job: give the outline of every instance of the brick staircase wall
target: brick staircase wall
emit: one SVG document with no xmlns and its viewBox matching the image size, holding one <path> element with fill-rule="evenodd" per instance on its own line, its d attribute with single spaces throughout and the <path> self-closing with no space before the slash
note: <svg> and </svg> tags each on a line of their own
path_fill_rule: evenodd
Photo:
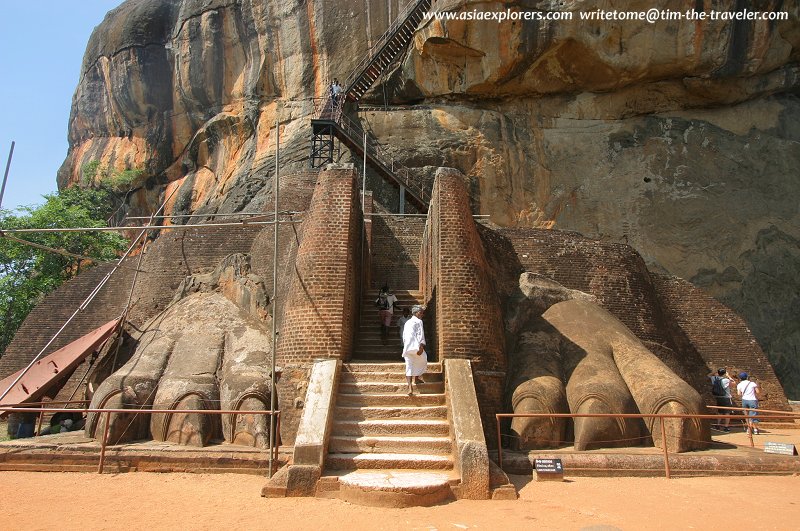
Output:
<svg viewBox="0 0 800 531">
<path fill-rule="evenodd" d="M 505 335 L 499 300 L 492 282 L 490 268 L 485 256 L 482 242 L 470 209 L 470 204 L 463 176 L 457 170 L 439 169 L 436 175 L 421 252 L 421 289 L 431 308 L 425 322 L 434 323 L 435 348 L 440 359 L 467 359 L 472 362 L 486 441 L 494 441 L 495 414 L 502 411 L 507 362 L 504 350 Z"/>
<path fill-rule="evenodd" d="M 355 171 L 350 167 L 335 168 L 330 165 L 320 175 L 304 222 L 302 239 L 299 246 L 280 323 L 281 327 L 277 348 L 277 356 L 280 364 L 306 364 L 317 358 L 335 358 L 347 361 L 353 346 L 353 339 L 359 303 L 359 263 L 362 220 Z"/>
</svg>

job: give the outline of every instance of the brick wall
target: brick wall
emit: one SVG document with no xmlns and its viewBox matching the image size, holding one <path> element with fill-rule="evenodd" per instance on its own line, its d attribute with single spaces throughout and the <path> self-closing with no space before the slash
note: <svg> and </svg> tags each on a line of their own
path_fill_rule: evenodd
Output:
<svg viewBox="0 0 800 531">
<path fill-rule="evenodd" d="M 453 358 L 469 359 L 472 363 L 483 424 L 488 441 L 493 441 L 495 414 L 502 410 L 503 394 L 506 372 L 505 337 L 500 306 L 477 227 L 473 219 L 463 176 L 455 169 L 439 169 L 436 175 L 421 254 L 421 283 L 424 293 L 434 304 L 434 317 L 426 321 L 435 323 L 436 346 L 440 359 Z"/>
<path fill-rule="evenodd" d="M 747 372 L 755 376 L 767 396 L 762 401 L 762 408 L 786 411 L 791 410 L 782 387 L 767 357 L 758 344 L 743 319 L 730 309 L 700 289 L 682 279 L 654 274 L 653 278 L 655 287 L 666 313 L 683 331 L 701 356 L 710 372 L 722 367 L 726 368 L 732 373 Z"/>
<path fill-rule="evenodd" d="M 352 350 L 358 300 L 358 283 L 361 230 L 361 216 L 355 172 L 350 168 L 338 168 L 333 164 L 320 174 L 304 223 L 302 240 L 299 247 L 280 324 L 277 354 L 281 364 L 309 363 L 316 358 L 338 358 L 346 361 Z"/>
<path fill-rule="evenodd" d="M 370 251 L 371 257 L 371 288 L 376 289 L 386 284 L 395 290 L 419 290 L 419 265 L 421 245 L 425 224 L 425 217 L 405 217 L 384 215 L 372 217 L 372 239 Z"/>
</svg>

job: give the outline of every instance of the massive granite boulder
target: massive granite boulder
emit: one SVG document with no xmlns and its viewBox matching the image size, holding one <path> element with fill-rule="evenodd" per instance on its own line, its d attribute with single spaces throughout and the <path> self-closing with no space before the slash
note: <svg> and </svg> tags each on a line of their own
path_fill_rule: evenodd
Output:
<svg viewBox="0 0 800 531">
<path fill-rule="evenodd" d="M 712 5 L 718 11 L 783 11 L 788 21 L 580 21 L 580 14 L 608 7 L 602 0 L 510 1 L 437 0 L 436 11 L 513 10 L 572 13 L 572 21 L 423 21 L 402 60 L 368 93 L 357 116 L 384 144 L 390 154 L 425 180 L 437 166 L 456 167 L 468 177 L 475 212 L 489 214 L 497 224 L 569 229 L 600 239 L 628 242 L 640 252 L 651 269 L 692 280 L 743 314 L 775 364 L 790 396 L 800 396 L 797 380 L 786 377 L 799 370 L 800 327 L 794 318 L 800 289 L 800 216 L 795 199 L 800 191 L 800 102 L 797 97 L 800 30 L 797 2 L 721 0 Z M 322 2 L 318 0 L 129 0 L 107 15 L 88 43 L 69 127 L 70 150 L 58 176 L 61 187 L 86 179 L 85 165 L 95 160 L 112 169 L 141 169 L 129 209 L 147 214 L 166 199 L 169 213 L 233 212 L 264 207 L 274 164 L 276 120 L 281 130 L 282 166 L 288 171 L 307 166 L 313 98 L 322 96 L 334 75 L 343 80 L 399 12 L 405 0 Z M 628 11 L 649 9 L 652 3 L 638 0 L 625 4 Z M 391 202 L 391 192 L 376 190 L 376 197 Z M 378 188 L 381 182 L 372 176 L 369 187 Z"/>
</svg>

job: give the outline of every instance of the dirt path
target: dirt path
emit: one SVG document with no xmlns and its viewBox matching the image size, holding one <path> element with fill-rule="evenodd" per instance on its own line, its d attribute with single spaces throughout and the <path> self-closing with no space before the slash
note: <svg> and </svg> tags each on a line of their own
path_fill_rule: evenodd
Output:
<svg viewBox="0 0 800 531">
<path fill-rule="evenodd" d="M 224 529 L 325 529 L 330 528 L 384 530 L 403 529 L 579 529 L 595 526 L 599 529 L 708 529 L 716 515 L 725 515 L 725 529 L 798 529 L 800 518 L 800 477 L 752 477 L 668 479 L 660 478 L 575 478 L 563 483 L 534 483 L 521 476 L 513 477 L 521 491 L 518 501 L 459 501 L 431 508 L 385 509 L 354 506 L 337 500 L 305 499 L 263 499 L 259 492 L 265 480 L 256 476 L 130 473 L 116 475 L 0 472 L 0 529 Z"/>
</svg>

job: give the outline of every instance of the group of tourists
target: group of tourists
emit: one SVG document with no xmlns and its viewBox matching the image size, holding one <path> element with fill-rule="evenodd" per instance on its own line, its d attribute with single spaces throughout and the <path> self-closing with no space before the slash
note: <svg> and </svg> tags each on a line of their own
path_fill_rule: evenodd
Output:
<svg viewBox="0 0 800 531">
<path fill-rule="evenodd" d="M 741 398 L 742 408 L 746 408 L 746 428 L 748 433 L 759 435 L 757 413 L 758 403 L 763 391 L 758 383 L 746 372 L 739 373 L 737 382 L 734 376 L 729 375 L 727 369 L 721 367 L 716 374 L 711 375 L 712 393 L 715 397 L 718 406 L 722 408 L 733 407 L 732 389 L 735 385 L 737 395 Z M 712 426 L 726 432 L 730 432 L 730 418 L 723 418 L 720 423 Z M 732 415 L 734 410 L 720 409 L 719 414 L 724 415 Z"/>
<path fill-rule="evenodd" d="M 427 371 L 427 354 L 425 350 L 426 343 L 422 319 L 424 315 L 425 307 L 421 305 L 415 305 L 410 308 L 404 308 L 402 317 L 398 318 L 398 324 L 403 345 L 402 356 L 405 362 L 405 372 L 407 384 L 407 393 L 410 396 L 414 395 L 412 383 L 425 384 L 422 375 Z M 398 300 L 385 284 L 381 289 L 375 303 L 379 311 L 379 316 L 381 327 L 381 335 L 384 345 L 386 343 L 395 307 Z"/>
</svg>

